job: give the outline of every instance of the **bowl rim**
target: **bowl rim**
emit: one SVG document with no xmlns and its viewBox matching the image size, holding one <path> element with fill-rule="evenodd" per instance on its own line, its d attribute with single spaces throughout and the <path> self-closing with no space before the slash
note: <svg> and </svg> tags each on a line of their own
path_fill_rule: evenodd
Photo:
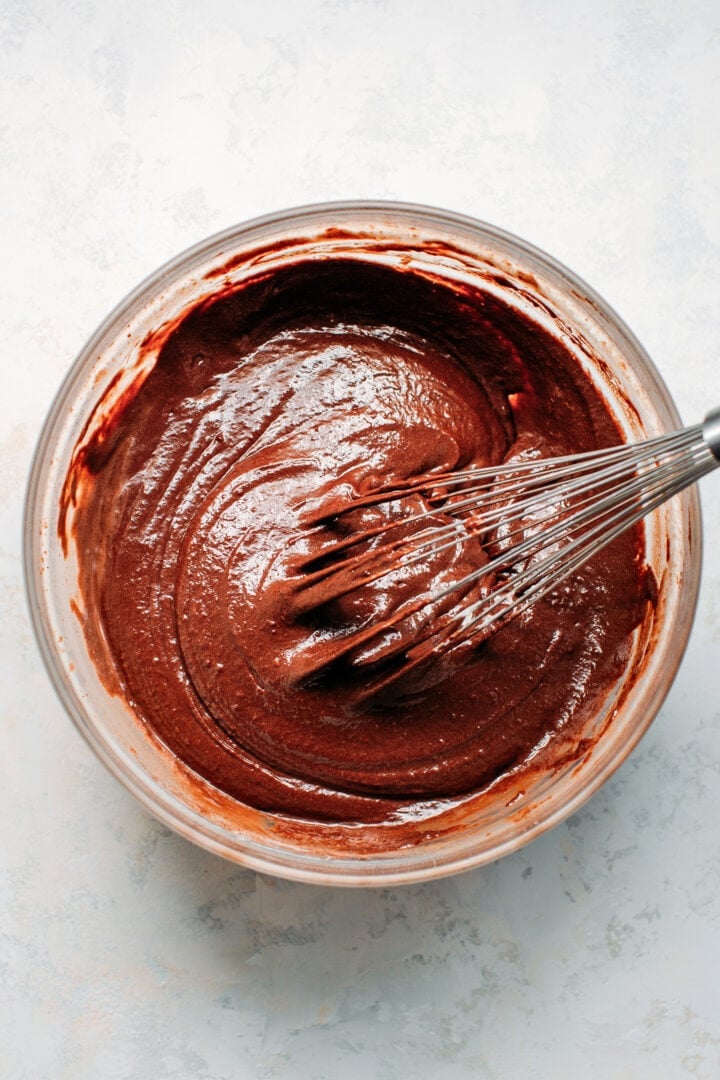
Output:
<svg viewBox="0 0 720 1080">
<path fill-rule="evenodd" d="M 687 594 L 684 617 L 675 631 L 677 661 L 655 682 L 641 717 L 599 769 L 574 794 L 532 823 L 488 850 L 471 851 L 445 861 L 431 860 L 401 869 L 384 858 L 316 859 L 314 865 L 287 861 L 279 848 L 262 848 L 254 839 L 238 845 L 236 833 L 200 818 L 192 809 L 160 786 L 138 765 L 132 770 L 82 707 L 67 681 L 54 643 L 50 640 L 37 564 L 37 511 L 40 505 L 43 468 L 66 406 L 83 374 L 83 365 L 113 328 L 138 301 L 154 292 L 157 285 L 184 269 L 184 273 L 205 254 L 269 228 L 289 226 L 301 220 L 326 221 L 333 215 L 391 214 L 394 219 L 421 219 L 424 225 L 438 224 L 443 229 L 465 230 L 511 248 L 553 272 L 590 302 L 598 314 L 612 325 L 616 339 L 633 353 L 633 369 L 647 376 L 672 421 L 680 427 L 680 417 L 666 384 L 642 345 L 612 306 L 577 274 L 538 247 L 508 231 L 474 217 L 423 204 L 390 200 L 341 200 L 306 204 L 258 216 L 219 231 L 179 252 L 148 275 L 113 307 L 76 355 L 51 402 L 36 443 L 26 489 L 23 516 L 23 575 L 31 621 L 42 659 L 57 696 L 82 737 L 109 771 L 156 819 L 195 844 L 253 870 L 307 883 L 342 886 L 387 886 L 414 883 L 453 875 L 500 859 L 553 828 L 585 804 L 629 756 L 650 727 L 674 681 L 690 635 L 696 611 L 702 560 L 702 523 L 699 497 L 696 485 L 685 493 L 693 543 L 690 566 L 685 568 L 683 584 Z M 422 845 L 405 850 L 419 856 Z M 231 847 L 226 840 L 231 834 L 237 842 Z"/>
</svg>

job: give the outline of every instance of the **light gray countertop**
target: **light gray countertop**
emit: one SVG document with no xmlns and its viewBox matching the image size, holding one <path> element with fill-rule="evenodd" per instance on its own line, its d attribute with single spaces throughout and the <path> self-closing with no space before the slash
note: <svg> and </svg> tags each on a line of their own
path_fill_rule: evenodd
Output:
<svg viewBox="0 0 720 1080">
<path fill-rule="evenodd" d="M 6 0 L 0 3 L 2 391 L 0 395 L 0 785 L 2 808 L 0 1072 L 12 1080 L 162 1080 L 558 1078 L 716 1078 L 720 1071 L 720 476 L 703 481 L 707 544 L 700 605 L 689 649 L 665 706 L 638 750 L 596 797 L 562 826 L 500 864 L 415 888 L 345 891 L 287 883 L 235 867 L 193 847 L 152 820 L 107 773 L 79 739 L 50 688 L 29 626 L 21 581 L 21 508 L 27 469 L 44 414 L 75 353 L 114 303 L 159 263 L 213 231 L 263 212 L 322 199 L 373 197 L 425 202 L 477 216 L 525 237 L 569 265 L 611 302 L 649 350 L 689 422 L 720 402 L 720 10 L 716 2 L 459 2 L 274 0 L 197 3 Z"/>
</svg>

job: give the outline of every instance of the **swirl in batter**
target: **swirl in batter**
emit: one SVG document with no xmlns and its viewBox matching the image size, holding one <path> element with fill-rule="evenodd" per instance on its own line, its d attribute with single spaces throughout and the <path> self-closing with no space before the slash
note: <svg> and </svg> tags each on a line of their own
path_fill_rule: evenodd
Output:
<svg viewBox="0 0 720 1080">
<path fill-rule="evenodd" d="M 336 502 L 345 505 L 377 483 L 401 482 L 430 472 L 596 448 L 618 442 L 620 434 L 600 397 L 568 350 L 540 326 L 480 288 L 470 291 L 357 259 L 297 262 L 191 310 L 169 337 L 150 376 L 118 407 L 101 440 L 91 441 L 73 463 L 85 481 L 73 515 L 88 643 L 140 717 L 185 764 L 227 794 L 259 809 L 324 821 L 380 821 L 409 803 L 440 800 L 480 789 L 581 725 L 625 669 L 632 632 L 643 618 L 649 594 L 637 530 L 619 539 L 533 610 L 480 645 L 467 644 L 400 686 L 394 697 L 358 709 L 355 696 L 364 673 L 383 652 L 348 659 L 317 680 L 303 678 L 310 661 L 354 629 L 392 613 L 409 596 L 431 595 L 487 558 L 477 539 L 356 591 L 339 603 L 294 616 L 291 600 L 299 563 L 337 541 L 338 530 L 368 529 L 384 516 L 414 508 L 385 503 L 308 528 L 308 515 Z M 397 630 L 411 641 L 421 622 L 438 616 L 432 604 Z M 468 598 L 457 594 L 443 604 L 459 606 Z"/>
</svg>

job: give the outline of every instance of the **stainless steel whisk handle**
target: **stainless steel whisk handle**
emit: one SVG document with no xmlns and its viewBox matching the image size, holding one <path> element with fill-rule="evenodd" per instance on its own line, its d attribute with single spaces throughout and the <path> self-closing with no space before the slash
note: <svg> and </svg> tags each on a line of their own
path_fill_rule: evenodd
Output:
<svg viewBox="0 0 720 1080">
<path fill-rule="evenodd" d="M 702 426 L 702 435 L 706 444 L 717 460 L 720 461 L 720 408 L 716 408 L 707 414 Z"/>
</svg>

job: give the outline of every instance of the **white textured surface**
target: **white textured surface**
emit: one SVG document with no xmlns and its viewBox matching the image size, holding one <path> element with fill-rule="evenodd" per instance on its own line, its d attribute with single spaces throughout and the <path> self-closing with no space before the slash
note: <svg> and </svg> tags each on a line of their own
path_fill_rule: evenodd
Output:
<svg viewBox="0 0 720 1080">
<path fill-rule="evenodd" d="M 166 0 L 1 0 L 0 57 L 2 390 L 0 397 L 0 623 L 2 848 L 0 1074 L 14 1078 L 189 1080 L 371 1078 L 714 1078 L 720 1075 L 720 554 L 720 477 L 705 480 L 706 565 L 698 619 L 681 673 L 656 723 L 629 762 L 584 810 L 521 853 L 467 876 L 414 888 L 349 892 L 288 884 L 235 868 L 186 844 L 150 819 L 92 758 L 53 697 L 28 626 L 21 584 L 21 497 L 34 441 L 54 390 L 86 336 L 119 298 L 157 264 L 210 232 L 262 212 L 323 198 L 380 197 L 429 202 L 484 218 L 539 244 L 584 276 L 621 312 L 652 354 L 689 421 L 720 400 L 720 139 L 720 10 L 715 0 L 682 3 L 429 0 L 170 3 Z"/>
</svg>

